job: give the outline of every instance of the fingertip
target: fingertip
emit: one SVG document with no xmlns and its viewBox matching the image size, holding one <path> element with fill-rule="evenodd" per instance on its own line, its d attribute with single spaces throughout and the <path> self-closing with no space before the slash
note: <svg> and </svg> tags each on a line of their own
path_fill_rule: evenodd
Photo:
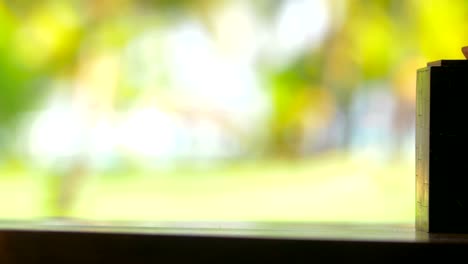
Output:
<svg viewBox="0 0 468 264">
<path fill-rule="evenodd" d="M 468 46 L 463 46 L 461 50 L 464 55 L 467 60 L 468 58 Z"/>
</svg>

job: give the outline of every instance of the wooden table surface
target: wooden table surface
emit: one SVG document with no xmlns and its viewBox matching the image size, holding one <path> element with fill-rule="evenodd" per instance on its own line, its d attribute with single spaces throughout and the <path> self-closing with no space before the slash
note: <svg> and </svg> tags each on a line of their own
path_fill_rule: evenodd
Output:
<svg viewBox="0 0 468 264">
<path fill-rule="evenodd" d="M 432 261 L 437 258 L 458 260 L 468 254 L 468 234 L 432 234 L 415 231 L 413 224 L 343 223 L 304 223 L 196 222 L 140 223 L 94 223 L 59 221 L 51 222 L 25 222 L 5 221 L 0 223 L 0 263 L 205 263 L 209 262 L 224 263 L 228 262 L 243 263 L 255 260 L 256 263 L 296 263 L 327 262 L 341 262 L 378 263 L 412 259 Z"/>
</svg>

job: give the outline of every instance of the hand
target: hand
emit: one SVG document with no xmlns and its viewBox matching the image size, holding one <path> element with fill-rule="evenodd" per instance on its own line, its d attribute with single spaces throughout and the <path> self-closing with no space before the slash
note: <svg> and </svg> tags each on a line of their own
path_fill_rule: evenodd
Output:
<svg viewBox="0 0 468 264">
<path fill-rule="evenodd" d="M 464 53 L 465 58 L 468 59 L 468 46 L 464 46 L 466 47 L 462 47 L 462 50 L 461 48 L 463 55 Z"/>
</svg>

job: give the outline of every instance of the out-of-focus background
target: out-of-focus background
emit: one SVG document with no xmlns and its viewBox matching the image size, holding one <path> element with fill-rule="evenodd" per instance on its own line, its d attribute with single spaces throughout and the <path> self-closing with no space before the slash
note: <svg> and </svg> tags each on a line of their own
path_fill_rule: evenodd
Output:
<svg viewBox="0 0 468 264">
<path fill-rule="evenodd" d="M 117 0 L 49 1 L 0 0 L 0 219 L 39 219 L 60 218 L 102 221 L 265 221 L 414 222 L 414 155 L 416 70 L 432 60 L 462 58 L 460 48 L 468 44 L 468 2 L 463 0 L 255 0 Z"/>
</svg>

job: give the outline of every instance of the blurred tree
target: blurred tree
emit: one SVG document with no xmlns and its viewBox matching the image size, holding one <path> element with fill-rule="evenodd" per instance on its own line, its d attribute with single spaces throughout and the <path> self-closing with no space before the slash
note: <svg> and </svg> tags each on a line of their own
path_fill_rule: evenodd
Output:
<svg viewBox="0 0 468 264">
<path fill-rule="evenodd" d="M 322 60 L 325 58 L 319 54 L 323 54 L 321 50 L 317 50 L 316 52 L 312 53 L 307 52 L 292 64 L 278 71 L 274 71 L 271 75 L 270 84 L 273 103 L 273 111 L 270 122 L 271 130 L 270 154 L 286 157 L 299 157 L 303 155 L 304 140 L 306 136 L 318 136 L 316 135 L 305 135 L 313 132 L 308 129 L 310 122 L 315 122 L 314 125 L 327 123 L 331 118 L 331 110 L 334 106 L 334 101 L 330 99 L 329 95 L 321 84 L 323 73 Z"/>
<path fill-rule="evenodd" d="M 82 24 L 83 29 L 79 39 L 75 39 L 78 49 L 74 51 L 76 58 L 73 62 L 72 70 L 68 74 L 75 84 L 72 94 L 73 104 L 77 106 L 79 113 L 77 122 L 82 122 L 80 132 L 80 149 L 72 159 L 64 162 L 65 169 L 50 168 L 51 175 L 48 179 L 47 215 L 55 217 L 69 217 L 73 215 L 74 207 L 83 187 L 86 177 L 93 172 L 93 134 L 96 128 L 110 122 L 117 107 L 128 106 L 131 101 L 138 97 L 136 93 L 131 91 L 138 88 L 124 81 L 126 72 L 121 72 L 121 57 L 129 42 L 146 31 L 169 25 L 180 17 L 192 11 L 197 15 L 203 17 L 204 8 L 208 8 L 217 1 L 136 1 L 120 0 L 116 1 L 98 0 L 96 1 L 85 1 L 81 8 L 86 15 Z M 201 3 L 203 8 L 197 7 L 194 2 Z"/>
<path fill-rule="evenodd" d="M 0 78 L 2 82 L 2 89 L 0 89 L 0 145 L 6 141 L 0 151 L 5 155 L 12 155 L 13 147 L 17 130 L 26 114 L 35 109 L 43 96 L 47 93 L 47 83 L 51 76 L 57 76 L 69 74 L 73 68 L 82 33 L 80 21 L 75 9 L 68 2 L 52 1 L 45 1 L 31 5 L 27 5 L 23 2 L 16 2 L 6 1 L 7 5 L 0 2 L 0 35 L 2 39 L 0 43 Z"/>
<path fill-rule="evenodd" d="M 396 61 L 397 54 L 402 47 L 392 41 L 396 36 L 394 26 L 392 22 L 390 10 L 381 5 L 377 5 L 378 1 L 373 4 L 361 4 L 353 5 L 350 11 L 346 26 L 349 31 L 353 49 L 349 51 L 361 68 L 362 76 L 365 80 L 385 79 L 388 73 Z"/>
<path fill-rule="evenodd" d="M 16 125 L 22 116 L 33 104 L 37 98 L 38 91 L 31 86 L 32 78 L 38 76 L 33 72 L 31 72 L 18 65 L 13 51 L 13 41 L 14 35 L 19 24 L 13 15 L 9 12 L 5 6 L 0 3 L 0 39 L 1 37 L 0 46 L 0 77 L 1 86 L 0 93 L 0 155 L 4 155 L 11 151 L 11 147 L 8 143 L 15 132 Z"/>
<path fill-rule="evenodd" d="M 349 0 L 342 21 L 336 21 L 325 42 L 325 49 L 326 55 L 324 84 L 333 91 L 344 119 L 340 121 L 344 130 L 341 148 L 349 148 L 356 124 L 352 117 L 351 107 L 354 95 L 358 89 L 368 89 L 383 88 L 382 83 L 387 83 L 394 68 L 404 54 L 408 47 L 402 32 L 411 36 L 411 31 L 400 30 L 398 23 L 403 20 L 405 13 L 405 5 L 391 0 L 370 1 L 360 0 Z M 394 39 L 403 39 L 395 43 Z M 364 85 L 373 83 L 377 85 Z"/>
</svg>

